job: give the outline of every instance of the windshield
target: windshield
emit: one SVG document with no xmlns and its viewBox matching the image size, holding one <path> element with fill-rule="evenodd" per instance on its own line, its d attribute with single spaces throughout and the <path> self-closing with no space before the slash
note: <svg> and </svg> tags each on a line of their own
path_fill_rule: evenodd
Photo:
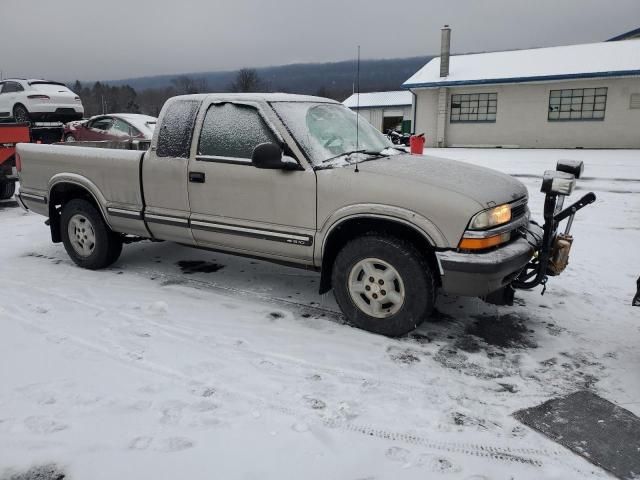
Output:
<svg viewBox="0 0 640 480">
<path fill-rule="evenodd" d="M 358 123 L 358 137 L 356 141 L 356 114 L 351 110 L 340 104 L 301 102 L 273 102 L 273 107 L 289 129 L 311 158 L 313 166 L 319 166 L 326 162 L 354 152 L 366 152 L 365 156 L 377 153 L 387 156 L 399 153 L 385 136 L 360 116 Z"/>
</svg>

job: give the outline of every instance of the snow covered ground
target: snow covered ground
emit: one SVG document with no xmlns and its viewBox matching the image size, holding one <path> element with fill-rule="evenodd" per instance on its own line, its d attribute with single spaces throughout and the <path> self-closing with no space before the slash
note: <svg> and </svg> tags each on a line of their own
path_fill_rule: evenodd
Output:
<svg viewBox="0 0 640 480">
<path fill-rule="evenodd" d="M 317 295 L 318 275 L 252 260 L 199 251 L 170 244 L 144 242 L 127 246 L 117 264 L 104 271 L 85 271 L 74 266 L 60 245 L 51 244 L 43 218 L 4 202 L 0 207 L 0 475 L 54 462 L 72 479 L 173 479 L 177 478 L 310 479 L 525 479 L 610 478 L 607 473 L 517 422 L 510 414 L 555 396 L 587 388 L 640 416 L 640 310 L 630 306 L 640 268 L 640 151 L 555 151 L 446 149 L 428 151 L 435 155 L 467 160 L 514 174 L 529 186 L 533 216 L 540 218 L 543 197 L 539 192 L 540 175 L 560 158 L 584 158 L 587 176 L 571 199 L 594 189 L 599 201 L 582 211 L 574 225 L 575 240 L 569 268 L 562 277 L 551 279 L 544 297 L 537 291 L 519 293 L 514 307 L 494 307 L 477 300 L 440 296 L 436 317 L 408 338 L 386 339 L 344 325 L 331 295 Z"/>
</svg>

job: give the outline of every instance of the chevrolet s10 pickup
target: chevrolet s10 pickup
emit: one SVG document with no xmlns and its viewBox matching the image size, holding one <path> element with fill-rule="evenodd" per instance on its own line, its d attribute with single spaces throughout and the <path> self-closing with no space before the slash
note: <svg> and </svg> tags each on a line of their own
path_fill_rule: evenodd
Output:
<svg viewBox="0 0 640 480">
<path fill-rule="evenodd" d="M 396 336 L 408 333 L 431 315 L 438 291 L 464 296 L 477 296 L 496 304 L 512 302 L 514 289 L 533 289 L 566 268 L 572 238 L 569 233 L 575 211 L 596 200 L 592 192 L 563 210 L 563 199 L 570 194 L 583 169 L 582 162 L 559 161 L 556 170 L 545 172 L 542 184 L 545 201 L 543 226 L 530 221 L 527 188 L 511 176 L 470 164 L 400 151 L 380 132 L 343 105 L 325 98 L 283 94 L 202 94 L 171 98 L 164 106 L 147 152 L 59 145 L 18 144 L 16 161 L 21 188 L 17 198 L 23 207 L 47 217 L 53 242 L 61 242 L 76 265 L 90 269 L 104 268 L 118 260 L 123 244 L 135 237 L 176 242 L 183 245 L 252 257 L 320 271 L 320 292 L 333 291 L 338 304 L 350 323 L 375 333 Z M 567 218 L 567 228 L 560 234 L 559 224 Z"/>
</svg>

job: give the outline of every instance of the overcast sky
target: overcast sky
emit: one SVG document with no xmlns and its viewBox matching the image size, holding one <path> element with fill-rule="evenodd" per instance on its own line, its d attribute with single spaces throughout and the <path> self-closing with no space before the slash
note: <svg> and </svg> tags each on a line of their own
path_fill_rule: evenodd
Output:
<svg viewBox="0 0 640 480">
<path fill-rule="evenodd" d="M 2 35 L 0 42 L 0 70 L 5 76 L 43 77 L 60 80 L 108 80 L 150 75 L 222 70 L 293 63 L 343 60 L 354 57 L 357 43 L 361 45 L 363 58 L 385 58 L 435 54 L 439 51 L 439 28 L 447 22 L 452 26 L 452 51 L 457 52 L 496 50 L 596 42 L 640 26 L 640 0 L 241 0 L 0 0 Z"/>
</svg>

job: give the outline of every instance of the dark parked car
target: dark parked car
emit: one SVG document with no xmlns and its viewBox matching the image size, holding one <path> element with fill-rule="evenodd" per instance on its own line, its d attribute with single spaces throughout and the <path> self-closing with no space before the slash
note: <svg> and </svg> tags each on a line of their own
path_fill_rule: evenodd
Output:
<svg viewBox="0 0 640 480">
<path fill-rule="evenodd" d="M 65 127 L 64 139 L 68 142 L 82 141 L 151 140 L 157 119 L 151 116 L 136 114 L 110 114 L 104 115 L 96 116 L 84 121 L 74 122 L 68 123 Z"/>
</svg>

